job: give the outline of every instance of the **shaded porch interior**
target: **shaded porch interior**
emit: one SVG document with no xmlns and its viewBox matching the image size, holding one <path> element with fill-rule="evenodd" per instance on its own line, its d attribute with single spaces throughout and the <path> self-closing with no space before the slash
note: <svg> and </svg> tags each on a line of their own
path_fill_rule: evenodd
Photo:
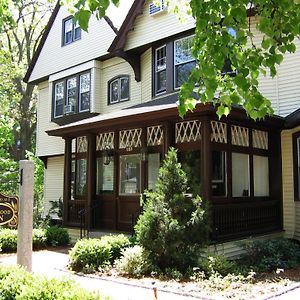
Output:
<svg viewBox="0 0 300 300">
<path fill-rule="evenodd" d="M 219 120 L 216 117 L 214 108 L 210 105 L 200 105 L 183 120 L 179 118 L 175 105 L 157 107 L 150 106 L 145 108 L 133 108 L 131 112 L 126 110 L 106 116 L 99 116 L 49 132 L 52 135 L 62 136 L 65 140 L 64 203 L 64 226 L 80 226 L 81 219 L 89 229 L 130 231 L 140 211 L 140 197 L 145 189 L 154 189 L 161 163 L 170 146 L 178 148 L 178 158 L 187 174 L 191 193 L 198 193 L 209 203 L 211 220 L 211 240 L 216 241 L 224 241 L 257 234 L 273 232 L 282 229 L 281 153 L 280 131 L 283 124 L 282 119 L 274 117 L 262 122 L 254 122 L 248 119 L 240 108 L 234 108 L 229 117 Z"/>
</svg>

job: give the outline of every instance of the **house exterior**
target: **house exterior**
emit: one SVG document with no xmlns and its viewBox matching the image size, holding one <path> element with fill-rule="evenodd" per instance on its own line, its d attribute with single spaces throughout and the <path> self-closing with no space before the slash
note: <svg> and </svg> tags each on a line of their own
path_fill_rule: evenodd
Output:
<svg viewBox="0 0 300 300">
<path fill-rule="evenodd" d="M 300 113 L 299 109 L 300 91 L 298 84 L 300 77 L 300 49 L 293 55 L 287 55 L 275 78 L 260 77 L 260 90 L 272 101 L 275 115 L 257 123 L 249 119 L 241 108 L 234 108 L 227 118 L 217 119 L 213 105 L 198 105 L 194 113 L 188 113 L 184 120 L 179 118 L 176 106 L 178 91 L 195 62 L 191 55 L 191 45 L 195 26 L 193 18 L 188 17 L 183 24 L 163 7 L 155 7 L 149 0 L 135 0 L 120 28 L 116 29 L 108 18 L 98 20 L 92 17 L 88 33 L 82 31 L 72 20 L 67 10 L 57 4 L 38 49 L 25 77 L 25 81 L 38 85 L 39 95 L 37 114 L 37 155 L 45 162 L 45 210 L 49 210 L 49 202 L 62 198 L 64 203 L 64 226 L 79 226 L 82 218 L 90 229 L 130 231 L 140 209 L 140 196 L 145 189 L 155 189 L 159 166 L 170 145 L 177 148 L 179 159 L 188 174 L 190 191 L 200 193 L 210 204 L 211 212 L 212 240 L 218 242 L 230 241 L 251 236 L 275 233 L 300 240 Z M 256 42 L 262 37 L 255 27 L 255 16 L 251 22 Z"/>
</svg>

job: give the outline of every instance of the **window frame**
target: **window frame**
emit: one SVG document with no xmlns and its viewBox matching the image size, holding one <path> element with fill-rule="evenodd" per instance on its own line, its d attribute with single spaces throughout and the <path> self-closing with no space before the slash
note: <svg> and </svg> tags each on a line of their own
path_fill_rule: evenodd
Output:
<svg viewBox="0 0 300 300">
<path fill-rule="evenodd" d="M 62 46 L 65 46 L 71 44 L 76 41 L 80 40 L 81 38 L 81 29 L 77 21 L 76 25 L 72 16 L 70 16 L 62 20 Z M 66 22 L 70 21 L 71 20 L 72 22 L 71 39 L 69 42 L 66 42 L 66 30 L 65 32 L 66 26 Z M 79 28 L 80 30 L 79 36 L 77 39 L 75 36 L 75 30 Z"/>
<path fill-rule="evenodd" d="M 130 100 L 130 76 L 126 74 L 122 74 L 115 77 L 114 77 L 108 81 L 107 88 L 108 99 L 107 104 L 109 105 L 113 105 L 118 103 L 122 103 Z M 123 79 L 127 79 L 128 83 L 128 97 L 122 99 L 121 96 L 121 91 L 122 81 Z M 112 99 L 112 88 L 111 90 L 112 84 L 115 82 L 117 82 L 118 86 L 118 97 L 117 101 L 111 101 Z"/>
<path fill-rule="evenodd" d="M 293 143 L 293 167 L 294 191 L 294 201 L 300 201 L 300 186 L 299 188 L 300 182 L 300 174 L 299 170 L 300 164 L 300 155 L 299 151 L 300 149 L 300 145 L 298 143 L 298 139 L 300 142 L 300 131 L 297 132 L 292 135 Z"/>
<path fill-rule="evenodd" d="M 76 78 L 76 90 L 75 94 L 76 102 L 75 108 L 72 114 L 78 114 L 83 113 L 90 112 L 91 102 L 92 98 L 91 91 L 91 70 L 87 70 L 85 71 L 71 75 L 70 76 L 53 81 L 52 96 L 52 120 L 57 120 L 65 117 L 70 115 L 65 113 L 65 105 L 69 105 L 68 100 L 69 99 L 68 94 L 68 80 L 73 79 L 71 78 Z M 89 104 L 90 102 L 89 109 L 87 110 L 80 110 L 80 98 L 81 100 L 80 91 L 81 89 L 80 84 L 80 80 L 81 76 L 87 74 L 89 74 L 90 79 Z M 63 91 L 64 95 L 63 100 L 63 114 L 58 116 L 56 116 L 56 85 L 62 82 L 63 84 Z"/>
<path fill-rule="evenodd" d="M 196 59 L 194 59 L 194 58 L 180 63 L 176 63 L 176 43 L 180 41 L 185 39 L 194 38 L 195 36 L 195 34 L 191 34 L 181 38 L 175 39 L 173 42 L 173 76 L 173 80 L 174 90 L 176 90 L 180 89 L 181 86 L 177 86 L 176 83 L 176 67 L 181 65 L 190 64 L 188 63 L 195 62 L 196 64 Z M 190 47 L 190 49 L 192 53 L 192 49 Z"/>
</svg>

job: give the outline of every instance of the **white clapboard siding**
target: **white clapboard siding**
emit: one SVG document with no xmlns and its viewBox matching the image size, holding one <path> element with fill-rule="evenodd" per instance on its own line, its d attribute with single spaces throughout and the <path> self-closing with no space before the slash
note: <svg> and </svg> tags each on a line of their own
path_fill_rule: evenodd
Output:
<svg viewBox="0 0 300 300">
<path fill-rule="evenodd" d="M 62 32 L 63 20 L 70 15 L 66 8 L 61 7 L 52 26 L 36 64 L 30 77 L 30 81 L 36 80 L 85 62 L 106 54 L 111 43 L 115 36 L 115 33 L 104 19 L 98 20 L 92 15 L 89 25 L 89 31 L 88 32 L 81 31 L 81 39 L 62 47 Z"/>
<path fill-rule="evenodd" d="M 127 36 L 127 41 L 125 46 L 125 50 L 131 49 L 159 40 L 187 30 L 195 27 L 195 23 L 193 18 L 187 16 L 185 23 L 180 21 L 175 14 L 167 12 L 163 12 L 154 16 L 149 16 L 149 4 L 154 1 L 145 1 L 143 9 L 143 13 L 136 18 L 134 26 L 134 30 L 130 31 Z"/>
<path fill-rule="evenodd" d="M 141 103 L 141 82 L 136 82 L 134 72 L 131 66 L 125 60 L 118 58 L 113 58 L 103 62 L 100 74 L 100 113 L 106 113 L 120 110 L 133 105 Z M 113 78 L 120 75 L 129 75 L 130 81 L 129 100 L 124 102 L 116 103 L 108 106 L 108 82 Z"/>
<path fill-rule="evenodd" d="M 142 102 L 144 102 L 148 101 L 152 99 L 152 48 L 150 48 L 142 54 L 141 59 L 141 80 L 142 98 Z"/>
<path fill-rule="evenodd" d="M 59 156 L 55 157 L 49 157 L 47 163 L 47 169 L 45 169 L 44 174 L 44 214 L 46 215 L 51 207 L 50 201 L 58 201 L 60 197 L 62 200 L 63 194 L 63 185 L 64 163 L 64 157 L 62 156 Z"/>
<path fill-rule="evenodd" d="M 48 82 L 44 82 L 38 85 L 39 93 L 37 107 L 37 124 L 36 147 L 36 152 L 37 156 L 48 156 L 62 154 L 64 153 L 64 143 L 61 137 L 52 137 L 47 134 L 46 131 L 52 129 L 59 128 L 55 123 L 51 122 L 52 98 L 52 96 L 49 90 L 52 91 L 52 84 L 49 85 Z"/>
</svg>

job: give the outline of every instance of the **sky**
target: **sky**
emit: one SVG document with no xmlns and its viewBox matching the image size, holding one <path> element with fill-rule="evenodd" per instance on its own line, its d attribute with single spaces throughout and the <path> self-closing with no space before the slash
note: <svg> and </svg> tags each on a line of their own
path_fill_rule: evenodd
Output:
<svg viewBox="0 0 300 300">
<path fill-rule="evenodd" d="M 112 3 L 109 7 L 107 11 L 107 15 L 111 20 L 113 23 L 115 27 L 119 28 L 124 20 L 134 0 L 120 0 L 120 2 L 119 7 L 115 7 Z"/>
</svg>

